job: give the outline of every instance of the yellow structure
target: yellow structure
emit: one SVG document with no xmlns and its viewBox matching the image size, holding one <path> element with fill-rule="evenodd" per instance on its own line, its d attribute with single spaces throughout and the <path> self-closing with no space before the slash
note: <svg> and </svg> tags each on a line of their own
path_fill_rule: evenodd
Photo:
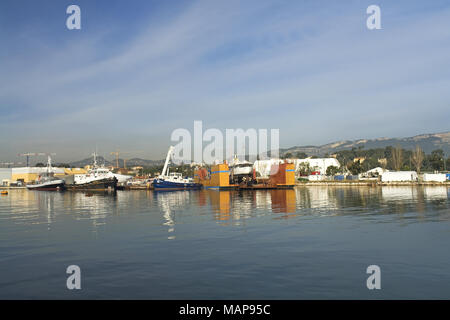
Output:
<svg viewBox="0 0 450 320">
<path fill-rule="evenodd" d="M 22 181 L 24 184 L 31 183 L 37 180 L 40 174 L 46 172 L 47 168 L 45 167 L 25 167 L 21 168 L 12 168 L 11 181 L 12 182 Z M 54 176 L 61 177 L 66 175 L 83 174 L 87 173 L 86 169 L 78 168 L 71 169 L 67 168 L 53 168 Z"/>
<path fill-rule="evenodd" d="M 194 182 L 202 184 L 204 188 L 208 189 L 210 188 L 227 189 L 237 187 L 234 185 L 230 185 L 229 181 L 230 171 L 227 163 L 223 164 L 219 164 L 211 166 L 211 171 L 209 176 L 205 168 L 201 168 L 195 171 L 194 176 Z"/>
<path fill-rule="evenodd" d="M 287 163 L 286 166 L 285 184 L 283 185 L 289 186 L 294 186 L 295 184 L 295 165 L 291 163 Z M 280 184 L 282 185 L 284 184 Z"/>
<path fill-rule="evenodd" d="M 37 179 L 39 174 L 33 173 L 20 173 L 14 174 L 13 172 L 12 177 L 12 181 L 17 182 L 21 181 L 22 182 L 26 183 L 30 183 L 36 180 Z"/>
<path fill-rule="evenodd" d="M 64 175 L 68 175 L 81 174 L 86 174 L 87 172 L 87 170 L 83 168 L 64 168 Z M 56 175 L 58 175 L 57 173 Z"/>
<path fill-rule="evenodd" d="M 270 176 L 269 180 L 269 184 L 274 185 L 278 187 L 293 187 L 295 184 L 295 167 L 293 163 L 282 163 L 280 164 L 279 164 L 277 169 L 274 174 Z"/>
<path fill-rule="evenodd" d="M 358 162 L 362 163 L 367 159 L 364 157 L 355 157 L 353 160 L 353 162 L 356 162 L 360 161 Z"/>
</svg>

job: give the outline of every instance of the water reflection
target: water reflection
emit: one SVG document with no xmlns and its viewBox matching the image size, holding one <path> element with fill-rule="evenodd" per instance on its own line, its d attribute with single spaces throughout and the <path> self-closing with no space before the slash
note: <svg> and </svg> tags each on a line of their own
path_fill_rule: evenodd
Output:
<svg viewBox="0 0 450 320">
<path fill-rule="evenodd" d="M 55 222 L 65 219 L 90 222 L 95 233 L 114 216 L 139 214 L 157 214 L 160 220 L 159 225 L 165 227 L 168 234 L 168 239 L 175 239 L 176 217 L 178 213 L 184 217 L 194 216 L 211 218 L 219 224 L 236 226 L 245 225 L 248 219 L 270 215 L 274 219 L 356 215 L 374 219 L 377 215 L 395 214 L 395 219 L 429 219 L 448 220 L 450 215 L 448 208 L 449 186 L 385 186 L 381 187 L 359 186 L 306 186 L 288 190 L 226 191 L 205 190 L 197 191 L 157 192 L 141 191 L 125 191 L 114 193 L 100 193 L 88 194 L 81 192 L 45 192 L 21 190 L 11 191 L 8 196 L 0 198 L 0 220 L 6 219 L 18 224 L 45 224 L 50 231 Z"/>
<path fill-rule="evenodd" d="M 192 193 L 187 191 L 175 191 L 173 192 L 159 192 L 155 193 L 157 203 L 161 211 L 162 211 L 164 220 L 163 225 L 168 227 L 167 231 L 169 234 L 168 238 L 169 240 L 177 238 L 174 233 L 175 229 L 175 214 L 178 210 L 182 210 L 185 205 L 189 203 Z"/>
<path fill-rule="evenodd" d="M 0 217 L 14 220 L 20 224 L 28 224 L 33 225 L 46 224 L 49 231 L 51 227 L 57 217 L 69 216 L 76 220 L 90 220 L 94 229 L 105 224 L 107 215 L 113 214 L 117 211 L 115 205 L 116 193 L 92 193 L 88 194 L 81 192 L 50 192 L 40 191 L 14 190 L 9 193 L 6 203 L 3 200 L 0 204 Z"/>
<path fill-rule="evenodd" d="M 439 186 L 433 187 L 427 186 L 423 188 L 424 193 L 424 197 L 429 200 L 447 200 L 449 196 L 449 194 L 450 188 L 443 186 Z"/>
</svg>

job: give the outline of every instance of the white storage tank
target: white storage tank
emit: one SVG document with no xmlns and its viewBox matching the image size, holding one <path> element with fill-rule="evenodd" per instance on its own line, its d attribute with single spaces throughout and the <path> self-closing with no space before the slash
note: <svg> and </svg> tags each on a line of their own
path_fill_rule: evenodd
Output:
<svg viewBox="0 0 450 320">
<path fill-rule="evenodd" d="M 382 173 L 381 177 L 381 181 L 384 182 L 401 182 L 412 181 L 416 181 L 418 180 L 418 176 L 416 172 L 414 171 L 389 171 L 391 172 L 386 172 Z"/>
<path fill-rule="evenodd" d="M 426 182 L 445 182 L 446 180 L 446 174 L 434 174 L 427 173 L 423 174 L 423 181 Z"/>
</svg>

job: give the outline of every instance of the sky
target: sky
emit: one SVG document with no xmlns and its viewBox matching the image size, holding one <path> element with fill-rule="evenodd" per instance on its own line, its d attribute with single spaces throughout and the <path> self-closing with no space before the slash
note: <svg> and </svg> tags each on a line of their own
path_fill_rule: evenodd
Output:
<svg viewBox="0 0 450 320">
<path fill-rule="evenodd" d="M 410 1 L 323 1 L 319 0 L 273 1 L 211 1 L 113 1 L 46 1 L 1 0 L 0 8 L 0 161 L 25 161 L 16 154 L 27 152 L 55 152 L 54 161 L 73 161 L 89 157 L 95 149 L 109 160 L 115 158 L 109 152 L 119 149 L 131 157 L 163 159 L 171 142 L 170 135 L 177 127 L 193 131 L 193 120 L 202 120 L 204 128 L 280 129 L 280 146 L 317 145 L 348 139 L 413 136 L 418 134 L 450 131 L 450 4 L 448 0 Z M 366 25 L 368 5 L 377 4 L 381 10 L 381 30 L 369 30 Z M 67 30 L 67 6 L 77 4 L 81 10 L 81 30 Z"/>
</svg>

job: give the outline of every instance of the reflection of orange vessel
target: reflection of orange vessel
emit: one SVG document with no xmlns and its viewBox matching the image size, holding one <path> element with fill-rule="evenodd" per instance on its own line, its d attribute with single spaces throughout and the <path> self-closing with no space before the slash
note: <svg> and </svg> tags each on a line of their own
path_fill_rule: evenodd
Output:
<svg viewBox="0 0 450 320">
<path fill-rule="evenodd" d="M 270 193 L 271 193 L 272 211 L 282 213 L 292 213 L 296 211 L 296 195 L 294 190 L 271 190 Z"/>
<path fill-rule="evenodd" d="M 225 164 L 212 165 L 210 175 L 205 168 L 200 168 L 194 172 L 194 182 L 202 184 L 205 189 L 233 189 L 237 187 L 237 185 L 233 185 L 229 183 L 230 170 L 229 169 L 228 164 L 224 163 Z"/>
<path fill-rule="evenodd" d="M 231 206 L 230 203 L 230 191 L 223 191 L 209 190 L 211 191 L 207 191 L 209 196 L 211 200 L 211 205 L 213 209 L 216 213 L 219 213 L 219 220 L 228 220 Z"/>
</svg>

